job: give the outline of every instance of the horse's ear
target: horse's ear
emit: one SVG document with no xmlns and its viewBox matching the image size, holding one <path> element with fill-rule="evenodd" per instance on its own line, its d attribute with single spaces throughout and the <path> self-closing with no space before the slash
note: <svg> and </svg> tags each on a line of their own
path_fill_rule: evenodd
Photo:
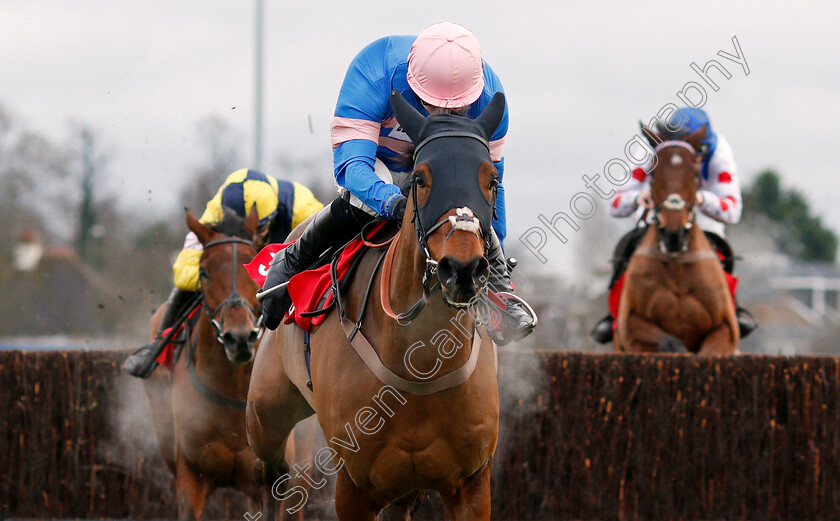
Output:
<svg viewBox="0 0 840 521">
<path fill-rule="evenodd" d="M 390 97 L 391 107 L 398 122 L 414 144 L 418 141 L 421 126 L 425 119 L 425 117 L 406 101 L 402 95 L 396 90 L 392 90 Z"/>
<path fill-rule="evenodd" d="M 211 229 L 199 222 L 199 221 L 192 212 L 185 208 L 186 216 L 186 221 L 188 229 L 194 233 L 195 233 L 201 243 L 204 244 L 209 241 L 210 237 L 214 233 Z"/>
<path fill-rule="evenodd" d="M 242 230 L 246 232 L 249 235 L 253 235 L 256 231 L 258 227 L 259 223 L 259 216 L 256 204 L 253 204 L 242 226 Z"/>
<path fill-rule="evenodd" d="M 663 141 L 662 137 L 661 137 L 639 120 L 639 123 L 642 134 L 650 144 L 653 149 Z"/>
<path fill-rule="evenodd" d="M 684 141 L 688 143 L 699 153 L 702 151 L 702 141 L 706 138 L 708 129 L 708 124 L 703 126 L 694 132 L 685 137 Z"/>
<path fill-rule="evenodd" d="M 489 140 L 499 125 L 504 115 L 506 101 L 503 92 L 497 92 L 493 97 L 488 105 L 475 120 L 481 129 L 485 139 Z"/>
</svg>

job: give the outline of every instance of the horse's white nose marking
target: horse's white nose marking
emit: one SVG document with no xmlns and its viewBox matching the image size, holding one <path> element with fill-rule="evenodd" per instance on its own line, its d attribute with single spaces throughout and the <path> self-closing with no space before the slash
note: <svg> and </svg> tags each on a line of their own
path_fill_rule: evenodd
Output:
<svg viewBox="0 0 840 521">
<path fill-rule="evenodd" d="M 663 209 L 668 210 L 680 210 L 684 209 L 687 205 L 684 199 L 678 193 L 673 193 L 668 195 L 661 205 Z"/>
<path fill-rule="evenodd" d="M 448 218 L 454 229 L 469 231 L 477 234 L 480 228 L 480 223 L 477 217 L 475 217 L 473 211 L 466 207 L 456 209 L 456 215 Z"/>
<path fill-rule="evenodd" d="M 682 164 L 683 163 L 683 159 L 680 155 L 675 153 L 671 157 L 671 163 L 673 166 L 677 166 Z"/>
</svg>

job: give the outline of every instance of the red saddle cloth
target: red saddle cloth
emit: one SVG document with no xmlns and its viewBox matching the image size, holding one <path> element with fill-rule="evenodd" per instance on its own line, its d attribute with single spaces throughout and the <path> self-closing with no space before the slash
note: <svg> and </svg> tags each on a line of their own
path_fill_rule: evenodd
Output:
<svg viewBox="0 0 840 521">
<path fill-rule="evenodd" d="M 173 367 L 175 360 L 175 350 L 178 344 L 175 340 L 180 336 L 181 332 L 187 324 L 193 324 L 197 314 L 201 309 L 201 305 L 198 303 L 190 313 L 185 321 L 179 325 L 176 333 L 172 336 L 172 340 L 166 345 L 156 359 L 156 363 L 169 369 Z M 173 329 L 171 328 L 166 328 L 161 334 L 163 338 L 167 337 Z"/>
<path fill-rule="evenodd" d="M 328 306 L 332 303 L 333 295 L 331 291 L 330 263 L 314 269 L 295 274 L 290 280 L 287 289 L 293 305 L 286 316 L 285 324 L 294 322 L 305 331 L 309 331 L 311 327 L 319 324 L 326 318 L 326 313 L 314 316 L 303 316 L 303 314 L 313 312 Z M 270 263 L 276 253 L 292 243 L 285 244 L 274 244 L 266 246 L 251 263 L 244 266 L 254 280 L 261 286 L 264 284 Z M 336 273 L 339 281 L 343 280 L 347 274 L 355 258 L 364 249 L 364 242 L 360 237 L 349 243 L 341 252 L 336 267 Z M 381 230 L 386 223 L 379 223 L 370 230 L 369 234 L 373 236 Z"/>
<path fill-rule="evenodd" d="M 608 294 L 608 309 L 613 318 L 617 318 L 620 299 L 621 294 L 626 277 L 626 272 L 623 273 L 610 290 Z M 733 303 L 737 305 L 736 300 L 736 295 L 738 282 L 738 278 L 725 271 L 723 271 L 732 297 Z M 617 320 L 613 320 L 613 330 L 617 329 Z M 720 252 L 716 252 L 721 259 L 724 260 L 724 255 Z"/>
</svg>

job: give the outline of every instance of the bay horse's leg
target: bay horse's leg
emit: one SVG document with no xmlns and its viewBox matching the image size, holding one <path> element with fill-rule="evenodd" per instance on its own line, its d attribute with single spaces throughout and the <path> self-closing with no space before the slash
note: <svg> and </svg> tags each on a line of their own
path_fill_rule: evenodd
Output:
<svg viewBox="0 0 840 521">
<path fill-rule="evenodd" d="M 256 461 L 256 457 L 249 447 L 239 452 L 234 456 L 235 460 L 233 477 L 234 481 L 234 488 L 242 492 L 255 502 L 259 501 L 260 495 L 260 490 L 256 483 L 254 472 Z"/>
<path fill-rule="evenodd" d="M 153 423 L 162 457 L 173 474 L 176 472 L 174 422 L 173 412 L 171 375 L 167 369 L 158 367 L 149 378 L 143 381 L 143 387 L 151 408 Z M 154 314 L 150 322 L 150 341 L 154 340 L 167 304 L 163 303 Z"/>
<path fill-rule="evenodd" d="M 281 476 L 288 474 L 288 467 L 284 461 L 265 461 L 261 459 L 256 459 L 254 469 L 255 478 L 259 492 L 261 507 L 260 511 L 264 516 L 266 521 L 276 521 L 280 519 L 280 509 L 281 505 L 279 501 L 274 499 L 272 495 L 274 484 L 277 483 Z"/>
<path fill-rule="evenodd" d="M 344 467 L 342 467 L 337 476 L 335 495 L 335 507 L 337 515 L 339 521 L 376 521 L 377 515 L 379 508 L 375 501 L 371 498 L 367 492 L 355 485 Z"/>
<path fill-rule="evenodd" d="M 622 327 L 626 334 L 622 336 L 623 347 L 628 352 L 655 352 L 657 351 L 665 353 L 687 353 L 688 351 L 683 342 L 678 338 L 667 333 L 651 322 L 642 318 L 631 312 L 628 316 L 627 325 Z"/>
<path fill-rule="evenodd" d="M 490 483 L 492 462 L 490 462 L 479 471 L 465 480 L 464 485 L 454 495 L 447 497 L 442 497 L 446 511 L 451 521 L 489 521 L 491 517 L 491 487 Z"/>
<path fill-rule="evenodd" d="M 280 504 L 283 498 L 288 498 L 294 507 L 300 497 L 287 497 L 291 479 L 286 458 L 286 447 L 289 436 L 296 423 L 313 414 L 312 409 L 288 377 L 283 367 L 277 344 L 277 333 L 271 332 L 265 335 L 256 354 L 247 398 L 246 417 L 246 428 L 249 444 L 257 458 L 254 469 L 257 484 L 259 488 L 263 511 L 267 521 L 274 521 L 278 519 Z"/>
<path fill-rule="evenodd" d="M 178 506 L 179 521 L 200 521 L 207 499 L 215 488 L 212 479 L 198 475 L 190 466 L 182 453 L 178 451 L 176 458 L 176 491 Z"/>
<path fill-rule="evenodd" d="M 423 491 L 417 490 L 391 503 L 382 513 L 379 521 L 411 521 L 415 513 L 421 506 L 426 494 Z"/>
<path fill-rule="evenodd" d="M 722 356 L 735 354 L 737 350 L 737 340 L 729 323 L 724 323 L 713 330 L 705 338 L 697 355 L 718 356 Z"/>
<path fill-rule="evenodd" d="M 318 426 L 315 416 L 313 416 L 298 423 L 294 428 L 291 435 L 288 439 L 285 453 L 287 463 L 298 465 L 298 468 L 313 469 L 313 451 L 316 433 Z M 310 497 L 312 487 L 306 479 L 294 477 L 290 482 L 290 486 L 305 490 L 306 498 Z M 304 521 L 304 509 L 302 508 L 294 514 L 289 514 L 285 508 L 281 516 L 284 521 L 289 520 Z M 290 498 L 289 502 L 293 505 L 296 498 Z M 307 469 L 306 474 L 312 471 Z M 291 473 L 297 475 L 298 471 Z"/>
</svg>

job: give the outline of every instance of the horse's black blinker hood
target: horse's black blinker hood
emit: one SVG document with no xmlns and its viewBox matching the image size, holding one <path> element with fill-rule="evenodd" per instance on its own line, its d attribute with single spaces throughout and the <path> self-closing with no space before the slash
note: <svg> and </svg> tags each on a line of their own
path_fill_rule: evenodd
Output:
<svg viewBox="0 0 840 521">
<path fill-rule="evenodd" d="M 489 233 L 492 223 L 495 200 L 487 201 L 479 182 L 479 168 L 484 161 L 492 162 L 489 150 L 489 140 L 504 115 L 504 94 L 497 93 L 482 113 L 474 121 L 467 117 L 449 114 L 435 114 L 425 117 L 415 110 L 401 95 L 397 90 L 391 92 L 391 104 L 396 118 L 415 145 L 414 164 L 427 163 L 432 173 L 431 192 L 425 205 L 416 209 L 417 216 L 424 231 L 433 227 L 442 215 L 455 208 L 468 207 L 478 219 L 485 234 Z"/>
</svg>

